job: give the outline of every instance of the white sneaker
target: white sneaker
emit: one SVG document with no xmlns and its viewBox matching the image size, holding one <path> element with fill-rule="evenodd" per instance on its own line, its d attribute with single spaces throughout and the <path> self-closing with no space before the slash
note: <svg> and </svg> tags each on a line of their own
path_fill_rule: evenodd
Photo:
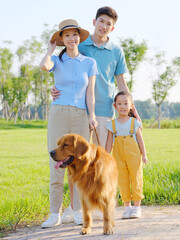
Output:
<svg viewBox="0 0 180 240">
<path fill-rule="evenodd" d="M 80 211 L 74 211 L 74 221 L 76 225 L 82 225 L 83 223 L 82 212 Z"/>
<path fill-rule="evenodd" d="M 130 218 L 140 218 L 141 216 L 141 207 L 139 207 L 133 206 L 132 212 L 131 213 Z"/>
<path fill-rule="evenodd" d="M 94 210 L 92 216 L 93 220 L 103 220 L 103 213 L 99 210 Z"/>
<path fill-rule="evenodd" d="M 66 208 L 62 216 L 61 215 L 61 220 L 63 224 L 65 223 L 69 223 L 74 221 L 74 217 L 72 208 L 71 207 L 70 205 L 68 208 Z"/>
<path fill-rule="evenodd" d="M 129 207 L 125 207 L 124 210 L 124 212 L 122 216 L 122 219 L 126 219 L 130 218 L 131 213 L 132 209 L 132 208 L 130 205 Z"/>
<path fill-rule="evenodd" d="M 40 226 L 43 228 L 49 228 L 57 226 L 61 224 L 61 219 L 60 214 L 51 214 L 49 218 Z"/>
</svg>

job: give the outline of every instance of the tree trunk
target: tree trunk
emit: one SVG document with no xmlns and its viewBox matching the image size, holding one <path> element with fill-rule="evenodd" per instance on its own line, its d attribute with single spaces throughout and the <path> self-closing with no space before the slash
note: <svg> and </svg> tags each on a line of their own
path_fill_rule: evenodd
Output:
<svg viewBox="0 0 180 240">
<path fill-rule="evenodd" d="M 17 119 L 18 113 L 15 113 L 14 120 L 14 124 L 17 124 Z"/>
<path fill-rule="evenodd" d="M 131 73 L 130 78 L 129 91 L 132 92 L 133 84 L 133 73 L 132 75 Z"/>
<path fill-rule="evenodd" d="M 162 106 L 158 105 L 158 129 L 160 129 L 160 125 L 161 113 L 161 107 Z"/>
<path fill-rule="evenodd" d="M 9 107 L 7 102 L 8 101 L 4 100 L 3 107 L 3 111 L 4 117 L 6 120 L 7 122 L 9 119 L 8 107 Z"/>
</svg>

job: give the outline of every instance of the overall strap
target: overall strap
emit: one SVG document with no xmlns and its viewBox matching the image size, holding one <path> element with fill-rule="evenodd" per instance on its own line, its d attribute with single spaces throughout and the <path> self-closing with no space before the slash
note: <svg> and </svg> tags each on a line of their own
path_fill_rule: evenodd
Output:
<svg viewBox="0 0 180 240">
<path fill-rule="evenodd" d="M 130 132 L 130 134 L 133 134 L 134 132 L 134 126 L 135 118 L 132 118 Z"/>
<path fill-rule="evenodd" d="M 112 122 L 113 134 L 116 134 L 117 133 L 115 125 L 115 119 L 113 119 Z"/>
</svg>

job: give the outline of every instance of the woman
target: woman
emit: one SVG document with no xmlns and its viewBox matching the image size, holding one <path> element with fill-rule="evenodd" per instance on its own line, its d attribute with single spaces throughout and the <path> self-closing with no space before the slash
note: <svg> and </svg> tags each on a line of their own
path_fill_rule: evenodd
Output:
<svg viewBox="0 0 180 240">
<path fill-rule="evenodd" d="M 97 123 L 95 118 L 94 107 L 95 99 L 94 94 L 95 78 L 98 73 L 95 60 L 89 57 L 86 57 L 78 52 L 78 47 L 79 43 L 84 41 L 89 35 L 88 31 L 79 27 L 78 23 L 72 19 L 62 21 L 59 25 L 59 31 L 55 32 L 48 44 L 48 49 L 40 64 L 40 69 L 47 71 L 53 71 L 54 75 L 55 85 L 61 94 L 60 98 L 56 99 L 52 102 L 49 116 L 48 129 L 48 150 L 49 152 L 56 147 L 57 139 L 63 135 L 69 133 L 75 133 L 80 135 L 89 140 L 89 124 L 92 127 L 96 127 Z M 50 210 L 51 214 L 48 220 L 43 223 L 41 227 L 52 227 L 61 224 L 61 219 L 60 215 L 63 201 L 63 191 L 64 169 L 55 169 L 55 162 L 50 156 Z M 73 186 L 73 200 L 74 220 L 76 224 L 82 224 L 82 220 L 80 210 L 80 201 L 76 186 Z M 56 46 L 65 46 L 65 47 L 58 56 L 52 56 Z M 89 114 L 89 123 L 88 121 L 87 109 Z"/>
</svg>

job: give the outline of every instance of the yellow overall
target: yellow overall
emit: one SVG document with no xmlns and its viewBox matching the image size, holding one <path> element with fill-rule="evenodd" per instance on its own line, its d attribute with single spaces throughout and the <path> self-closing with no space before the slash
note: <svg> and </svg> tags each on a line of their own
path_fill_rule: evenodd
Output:
<svg viewBox="0 0 180 240">
<path fill-rule="evenodd" d="M 134 130 L 134 122 L 135 118 L 132 118 L 131 124 L 130 135 L 126 136 L 120 136 L 116 135 L 115 119 L 112 120 L 113 134 L 115 135 L 115 139 L 114 141 L 112 154 L 116 160 L 118 169 L 118 183 L 121 196 L 123 202 L 128 202 L 132 200 L 134 201 L 138 201 L 144 198 L 143 193 L 142 195 L 143 181 L 142 162 L 140 150 L 138 145 L 133 136 Z"/>
</svg>

